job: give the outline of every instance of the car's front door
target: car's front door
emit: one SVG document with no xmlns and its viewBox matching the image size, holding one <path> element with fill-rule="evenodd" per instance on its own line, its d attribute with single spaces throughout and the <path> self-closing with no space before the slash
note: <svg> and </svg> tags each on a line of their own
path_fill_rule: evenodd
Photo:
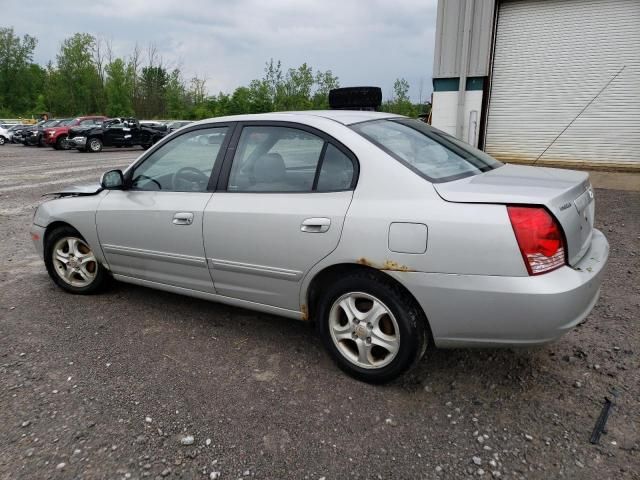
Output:
<svg viewBox="0 0 640 480">
<path fill-rule="evenodd" d="M 111 146 L 122 145 L 124 142 L 124 125 L 121 123 L 111 123 L 103 128 L 103 136 L 102 140 L 104 146 Z"/>
<path fill-rule="evenodd" d="M 357 159 L 344 147 L 322 133 L 296 124 L 268 123 L 250 123 L 238 127 L 228 153 L 216 191 L 205 209 L 203 227 L 205 250 L 217 293 L 227 296 L 296 311 L 300 309 L 299 298 L 301 280 L 311 267 L 337 247 L 345 215 L 350 204 L 357 176 Z"/>
<path fill-rule="evenodd" d="M 181 134 L 154 151 L 126 174 L 126 190 L 111 190 L 98 207 L 96 220 L 100 242 L 110 267 L 114 274 L 205 292 L 215 292 L 205 257 L 202 236 L 202 221 L 204 209 L 212 194 L 209 185 L 216 162 L 223 157 L 229 125 L 195 129 Z"/>
</svg>

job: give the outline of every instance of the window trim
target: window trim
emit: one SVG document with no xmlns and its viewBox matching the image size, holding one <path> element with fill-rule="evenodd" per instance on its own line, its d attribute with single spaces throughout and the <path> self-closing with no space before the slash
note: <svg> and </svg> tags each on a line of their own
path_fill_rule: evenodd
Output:
<svg viewBox="0 0 640 480">
<path fill-rule="evenodd" d="M 311 126 L 297 122 L 266 120 L 247 121 L 237 122 L 223 161 L 220 174 L 216 182 L 215 192 L 250 194 L 317 194 L 350 191 L 355 190 L 359 177 L 360 170 L 358 157 L 350 149 L 330 135 L 323 131 Z M 245 127 L 280 127 L 300 130 L 315 135 L 324 141 L 316 169 L 311 191 L 228 191 L 228 185 L 233 161 L 241 134 Z M 317 191 L 316 189 L 322 164 L 329 142 L 351 160 L 353 167 L 353 176 L 349 188 L 336 190 L 329 190 Z"/>
<path fill-rule="evenodd" d="M 177 193 L 169 190 L 147 190 L 137 189 L 132 186 L 133 176 L 135 170 L 157 151 L 165 145 L 183 135 L 199 130 L 205 130 L 215 128 L 228 128 L 227 132 L 214 161 L 213 168 L 205 191 L 192 193 L 210 193 L 213 191 L 222 167 L 222 160 L 226 153 L 236 126 L 235 122 L 200 124 L 178 131 L 172 133 L 164 137 L 154 145 L 137 160 L 127 168 L 124 174 L 124 182 L 125 190 L 136 191 L 141 192 L 145 191 L 152 192 Z"/>
<path fill-rule="evenodd" d="M 415 128 L 406 121 L 411 119 L 403 117 L 391 117 L 389 118 L 368 120 L 356 123 L 349 126 L 354 133 L 356 133 L 383 151 L 403 165 L 421 177 L 432 183 L 444 183 L 478 175 L 486 172 L 466 172 L 439 178 L 434 178 L 427 175 L 415 167 L 398 155 L 371 137 L 352 127 L 368 123 L 388 121 L 402 125 L 424 135 L 438 144 L 467 160 L 469 156 L 474 156 L 470 153 L 465 151 L 436 132 L 424 132 Z M 499 168 L 505 164 L 495 160 L 499 163 L 496 167 L 491 169 Z"/>
</svg>

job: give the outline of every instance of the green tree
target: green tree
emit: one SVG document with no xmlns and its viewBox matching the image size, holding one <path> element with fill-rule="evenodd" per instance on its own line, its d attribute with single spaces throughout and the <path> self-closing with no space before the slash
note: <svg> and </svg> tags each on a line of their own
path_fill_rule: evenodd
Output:
<svg viewBox="0 0 640 480">
<path fill-rule="evenodd" d="M 229 109 L 228 113 L 232 115 L 239 114 L 250 113 L 252 109 L 251 102 L 251 92 L 249 88 L 245 87 L 238 87 L 233 93 L 229 101 Z"/>
<path fill-rule="evenodd" d="M 41 94 L 44 82 L 44 69 L 32 63 L 33 53 L 37 43 L 36 38 L 26 34 L 21 38 L 16 35 L 13 28 L 0 28 L 0 110 L 17 114 L 27 113 L 34 105 L 39 94 Z"/>
<path fill-rule="evenodd" d="M 180 70 L 176 68 L 170 73 L 165 92 L 167 116 L 172 119 L 183 118 L 185 117 L 187 113 L 188 101 L 186 89 L 181 74 Z"/>
<path fill-rule="evenodd" d="M 262 79 L 263 80 L 254 80 L 250 82 L 249 91 L 249 112 L 254 113 L 264 113 L 273 111 L 273 99 L 271 95 L 269 85 L 266 80 Z"/>
<path fill-rule="evenodd" d="M 158 118 L 164 116 L 166 111 L 165 95 L 169 80 L 169 76 L 165 68 L 160 65 L 158 66 L 147 66 L 142 68 L 140 79 L 141 96 L 143 100 L 142 108 L 136 112 L 140 116 L 148 118 Z"/>
<path fill-rule="evenodd" d="M 67 115 L 83 114 L 100 112 L 105 108 L 102 102 L 103 96 L 103 85 L 93 55 L 93 50 L 95 46 L 95 39 L 92 35 L 85 33 L 76 33 L 71 37 L 64 40 L 57 58 L 57 73 L 52 80 L 54 89 L 51 101 L 56 113 Z"/>
<path fill-rule="evenodd" d="M 112 117 L 133 115 L 133 111 L 131 95 L 131 77 L 127 65 L 122 58 L 117 58 L 105 66 L 105 72 L 106 76 L 105 83 L 105 90 L 107 103 L 106 114 Z"/>
<path fill-rule="evenodd" d="M 418 108 L 412 104 L 408 95 L 410 86 L 407 80 L 403 78 L 399 78 L 395 80 L 393 87 L 394 95 L 390 101 L 383 102 L 382 110 L 387 112 L 414 117 L 418 116 Z"/>
<path fill-rule="evenodd" d="M 314 109 L 329 109 L 329 103 L 328 98 L 330 89 L 339 88 L 339 79 L 332 74 L 331 70 L 327 70 L 326 72 L 317 71 L 315 78 L 316 89 L 315 90 L 312 101 L 312 105 Z"/>
<path fill-rule="evenodd" d="M 287 73 L 282 88 L 283 94 L 276 106 L 276 110 L 306 110 L 311 108 L 311 95 L 314 82 L 313 69 L 304 63 L 296 69 L 290 68 Z"/>
</svg>

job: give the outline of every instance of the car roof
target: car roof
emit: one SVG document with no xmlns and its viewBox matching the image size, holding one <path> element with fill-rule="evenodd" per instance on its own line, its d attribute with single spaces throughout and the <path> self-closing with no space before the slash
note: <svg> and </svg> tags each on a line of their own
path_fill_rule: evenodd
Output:
<svg viewBox="0 0 640 480">
<path fill-rule="evenodd" d="M 326 118 L 345 125 L 348 125 L 371 120 L 402 117 L 400 115 L 383 112 L 346 110 L 311 110 L 307 111 L 294 111 L 239 115 L 210 118 L 196 123 L 208 123 L 212 121 L 218 122 L 225 121 L 252 121 L 256 120 L 267 121 L 271 120 L 276 121 L 281 121 L 290 115 L 292 121 L 299 121 L 310 120 L 317 117 Z"/>
</svg>

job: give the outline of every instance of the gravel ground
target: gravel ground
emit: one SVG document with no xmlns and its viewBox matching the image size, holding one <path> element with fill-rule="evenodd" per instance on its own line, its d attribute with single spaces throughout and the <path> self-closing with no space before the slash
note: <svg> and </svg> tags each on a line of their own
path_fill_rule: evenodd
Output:
<svg viewBox="0 0 640 480">
<path fill-rule="evenodd" d="M 597 190 L 597 226 L 606 233 L 611 244 L 611 256 L 600 301 L 587 321 L 554 345 L 524 350 L 430 350 L 413 373 L 388 386 L 372 386 L 347 378 L 332 363 L 308 324 L 119 283 L 102 295 L 86 297 L 68 295 L 53 286 L 31 244 L 28 230 L 34 208 L 42 194 L 66 184 L 97 179 L 102 171 L 127 164 L 142 151 L 118 149 L 95 155 L 6 145 L 0 151 L 0 479 L 103 478 L 339 479 L 344 478 L 578 478 L 583 479 L 640 478 L 640 326 L 640 192 Z M 618 398 L 599 446 L 588 440 L 605 398 L 615 388 Z"/>
</svg>

